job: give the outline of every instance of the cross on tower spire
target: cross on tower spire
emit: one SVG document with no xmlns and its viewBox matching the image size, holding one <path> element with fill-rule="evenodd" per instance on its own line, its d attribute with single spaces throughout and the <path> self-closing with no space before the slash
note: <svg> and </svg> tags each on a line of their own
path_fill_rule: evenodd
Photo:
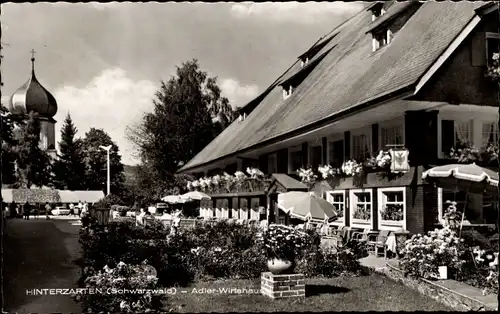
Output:
<svg viewBox="0 0 500 314">
<path fill-rule="evenodd" d="M 32 55 L 31 61 L 32 63 L 32 71 L 34 74 L 34 67 L 35 55 L 36 51 L 33 49 L 30 51 Z"/>
</svg>

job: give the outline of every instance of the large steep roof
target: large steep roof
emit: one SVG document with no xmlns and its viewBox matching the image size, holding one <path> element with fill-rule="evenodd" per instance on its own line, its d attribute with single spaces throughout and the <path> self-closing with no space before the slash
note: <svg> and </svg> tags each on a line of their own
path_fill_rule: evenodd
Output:
<svg viewBox="0 0 500 314">
<path fill-rule="evenodd" d="M 299 60 L 273 84 L 271 91 L 266 95 L 244 121 L 236 120 L 180 170 L 181 172 L 251 148 L 260 143 L 269 141 L 355 107 L 407 88 L 412 88 L 476 14 L 475 9 L 484 6 L 487 2 L 462 2 L 425 2 L 397 33 L 390 44 L 372 53 L 372 36 L 367 32 L 372 26 L 371 13 L 365 9 L 333 30 L 324 40 L 334 36 L 317 55 L 318 56 L 331 49 L 286 101 L 282 99 L 282 90 L 279 84 L 284 78 L 288 78 L 301 70 Z M 391 6 L 386 14 L 391 14 Z"/>
</svg>

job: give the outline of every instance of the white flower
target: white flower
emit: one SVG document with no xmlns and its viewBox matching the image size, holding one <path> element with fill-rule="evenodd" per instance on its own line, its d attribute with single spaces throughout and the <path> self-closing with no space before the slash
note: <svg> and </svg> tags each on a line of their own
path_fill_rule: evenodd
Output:
<svg viewBox="0 0 500 314">
<path fill-rule="evenodd" d="M 187 189 L 191 190 L 193 187 L 192 183 L 193 182 L 189 181 L 187 183 L 187 187 L 186 185 Z"/>
<path fill-rule="evenodd" d="M 121 261 L 120 261 L 117 265 L 118 268 L 122 268 L 123 267 L 127 265 L 123 262 Z"/>
<path fill-rule="evenodd" d="M 492 60 L 496 60 L 495 61 L 500 59 L 500 54 L 498 53 L 493 53 Z"/>
<path fill-rule="evenodd" d="M 125 310 L 131 309 L 130 308 L 130 307 L 128 303 L 129 302 L 123 301 L 121 301 L 120 304 L 120 309 Z"/>
<path fill-rule="evenodd" d="M 219 185 L 221 181 L 221 179 L 220 175 L 216 175 L 211 178 L 211 183 L 214 185 Z"/>
<path fill-rule="evenodd" d="M 326 166 L 322 166 L 318 167 L 318 170 L 321 174 L 323 179 L 326 179 L 330 177 L 334 177 L 337 173 L 337 170 L 335 169 L 330 165 L 324 165 Z"/>
<path fill-rule="evenodd" d="M 195 180 L 191 182 L 193 188 L 199 187 L 200 185 L 200 184 L 199 180 Z"/>
<path fill-rule="evenodd" d="M 244 173 L 240 171 L 236 171 L 234 175 L 236 180 L 241 182 L 242 181 L 246 179 L 247 177 Z"/>
</svg>

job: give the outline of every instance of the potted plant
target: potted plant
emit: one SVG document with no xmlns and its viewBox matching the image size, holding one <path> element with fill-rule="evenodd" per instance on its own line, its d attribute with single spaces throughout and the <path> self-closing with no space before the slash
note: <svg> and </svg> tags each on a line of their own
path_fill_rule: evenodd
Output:
<svg viewBox="0 0 500 314">
<path fill-rule="evenodd" d="M 263 251 L 268 261 L 267 263 L 269 271 L 274 274 L 293 273 L 295 265 L 295 260 L 305 247 L 306 245 L 308 235 L 301 231 L 297 230 L 292 227 L 283 225 L 276 225 L 272 224 L 267 230 L 263 231 L 259 239 L 262 245 Z"/>
</svg>

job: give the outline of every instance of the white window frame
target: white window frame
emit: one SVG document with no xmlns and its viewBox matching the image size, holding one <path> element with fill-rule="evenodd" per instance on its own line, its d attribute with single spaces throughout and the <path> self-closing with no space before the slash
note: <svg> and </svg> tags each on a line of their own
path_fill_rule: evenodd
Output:
<svg viewBox="0 0 500 314">
<path fill-rule="evenodd" d="M 372 189 L 353 189 L 349 191 L 349 206 L 350 226 L 352 227 L 364 229 L 368 228 L 372 229 L 374 228 L 373 223 L 373 212 L 374 206 L 373 197 L 373 193 Z M 368 193 L 370 196 L 370 201 L 371 213 L 369 222 L 353 218 L 354 213 L 357 202 L 356 201 L 357 197 L 356 196 L 357 193 Z"/>
<path fill-rule="evenodd" d="M 378 226 L 378 230 L 386 230 L 395 231 L 399 229 L 407 230 L 407 214 L 406 191 L 406 187 L 391 187 L 389 188 L 379 188 L 377 191 L 377 202 Z M 395 222 L 393 221 L 388 221 L 382 220 L 381 212 L 385 205 L 386 196 L 385 192 L 403 192 L 403 220 Z"/>
<path fill-rule="evenodd" d="M 372 33 L 372 52 L 375 52 L 380 49 L 388 45 L 392 42 L 393 38 L 394 37 L 392 31 L 388 28 L 386 28 L 380 31 L 376 31 Z M 385 39 L 385 44 L 382 43 L 382 37 L 384 41 Z"/>
<path fill-rule="evenodd" d="M 330 203 L 334 205 L 338 203 L 333 202 L 333 196 L 336 195 L 342 195 L 343 199 L 343 217 L 338 219 L 331 223 L 329 224 L 339 226 L 345 226 L 345 222 L 346 222 L 345 218 L 347 213 L 347 207 L 346 191 L 344 190 L 333 190 L 329 191 L 326 191 L 326 200 Z"/>
<path fill-rule="evenodd" d="M 383 149 L 386 148 L 382 146 L 382 129 L 386 129 L 396 127 L 401 127 L 402 133 L 402 138 L 403 142 L 402 145 L 405 145 L 406 140 L 405 135 L 405 124 L 404 117 L 400 117 L 395 119 L 386 121 L 379 123 L 378 133 L 378 137 L 379 149 Z"/>
<path fill-rule="evenodd" d="M 298 169 L 292 169 L 292 162 L 291 157 L 292 153 L 297 152 L 302 150 L 302 146 L 300 145 L 299 145 L 292 147 L 288 148 L 288 173 L 292 173 L 290 174 L 296 173 Z"/>
<path fill-rule="evenodd" d="M 275 153 L 273 153 L 268 155 L 267 165 L 268 169 L 268 174 L 272 174 L 271 170 L 269 168 L 270 163 L 269 160 L 270 157 L 273 157 L 274 161 L 272 166 L 273 166 L 274 170 L 275 168 L 277 173 L 277 154 Z"/>
<path fill-rule="evenodd" d="M 282 87 L 283 89 L 283 100 L 287 99 L 288 98 L 292 95 L 293 91 L 293 87 L 290 83 L 290 85 L 287 85 Z M 287 86 L 288 88 L 288 89 L 286 88 Z"/>
<path fill-rule="evenodd" d="M 441 113 L 441 111 L 438 115 L 437 135 L 438 153 L 438 159 L 444 159 L 448 157 L 442 150 L 442 120 L 452 120 L 458 122 L 470 122 L 469 134 L 471 141 L 472 145 L 476 147 L 480 144 L 482 133 L 478 134 L 478 126 L 482 127 L 481 121 L 484 120 L 477 117 L 471 117 L 470 113 L 464 112 L 453 112 Z M 456 132 L 454 132 L 455 140 L 456 143 Z"/>
<path fill-rule="evenodd" d="M 484 132 L 484 126 L 487 125 L 496 124 L 498 127 L 499 132 L 500 130 L 499 120 L 492 120 L 490 121 L 481 121 L 481 126 L 480 124 L 481 129 L 480 136 L 480 143 L 479 147 L 482 148 L 486 148 L 482 146 L 483 141 L 482 143 Z M 498 139 L 500 136 L 500 132 L 495 135 L 494 136 L 495 143 L 498 143 Z"/>
<path fill-rule="evenodd" d="M 350 153 L 351 159 L 354 159 L 358 156 L 355 156 L 354 151 L 354 144 L 353 146 L 354 141 L 354 137 L 362 135 L 364 135 L 367 137 L 368 145 L 368 153 L 372 153 L 373 148 L 372 137 L 372 133 L 370 128 L 364 128 L 351 132 L 350 141 Z"/>
<path fill-rule="evenodd" d="M 335 135 L 327 137 L 327 160 L 323 162 L 326 164 L 330 164 L 331 159 L 330 150 L 331 149 L 330 145 L 337 141 L 343 141 L 343 148 L 344 154 L 343 159 L 345 159 L 345 139 L 343 134 L 339 134 Z"/>
<path fill-rule="evenodd" d="M 438 217 L 438 221 L 437 224 L 439 224 L 443 225 L 444 221 L 443 217 L 444 211 L 449 205 L 443 202 L 443 188 L 437 188 Z M 489 226 L 493 228 L 495 228 L 495 224 L 471 223 L 472 226 L 477 225 L 485 226 Z M 484 207 L 484 199 L 481 197 L 480 201 Z M 462 207 L 458 204 L 458 210 L 462 212 Z M 479 213 L 482 219 L 484 216 L 484 212 Z"/>
</svg>

